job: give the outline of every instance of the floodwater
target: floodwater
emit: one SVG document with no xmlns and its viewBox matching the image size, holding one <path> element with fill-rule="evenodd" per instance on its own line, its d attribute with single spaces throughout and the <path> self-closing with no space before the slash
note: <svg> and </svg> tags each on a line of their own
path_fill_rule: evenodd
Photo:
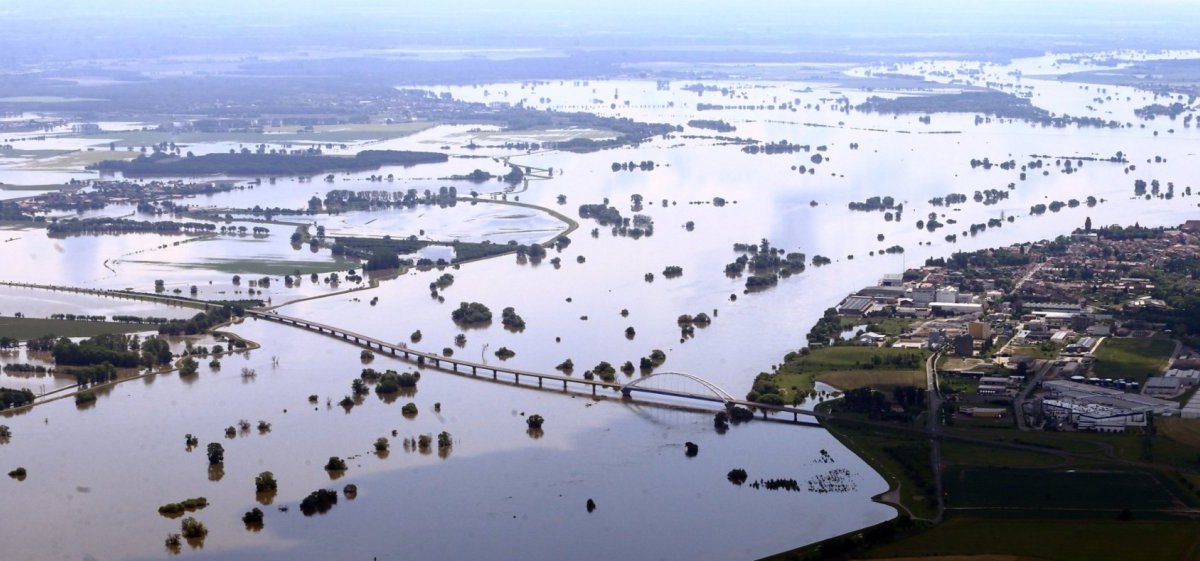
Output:
<svg viewBox="0 0 1200 561">
<path fill-rule="evenodd" d="M 0 512 L 4 534 L 25 536 L 8 550 L 24 559 L 95 558 L 163 558 L 162 540 L 179 525 L 155 512 L 164 503 L 204 495 L 211 505 L 193 514 L 210 528 L 202 550 L 184 549 L 187 556 L 213 559 L 339 557 L 352 542 L 356 551 L 381 559 L 458 559 L 497 549 L 513 557 L 602 558 L 628 554 L 629 544 L 637 544 L 639 558 L 667 559 L 692 546 L 701 558 L 721 559 L 757 557 L 889 518 L 893 510 L 866 500 L 886 488 L 883 480 L 821 429 L 759 422 L 736 426 L 721 436 L 713 430 L 710 415 L 524 390 L 427 370 L 415 395 L 386 403 L 371 393 L 348 412 L 335 403 L 349 392 L 349 381 L 362 366 L 357 348 L 279 325 L 252 321 L 234 331 L 269 345 L 261 350 L 223 359 L 219 373 L 205 367 L 190 381 L 170 373 L 120 384 L 83 411 L 67 398 L 6 420 L 15 435 L 0 451 L 6 466 L 17 462 L 30 472 L 26 481 L 3 483 L 10 502 L 37 506 Z M 850 470 L 853 492 L 825 493 L 756 490 L 726 482 L 727 471 L 746 468 L 752 479 L 791 478 L 802 484 L 833 469 Z M 342 499 L 329 513 L 308 518 L 298 511 L 299 500 L 316 488 L 340 489 L 349 482 L 359 487 L 357 500 Z M 454 437 L 450 454 L 405 452 L 402 439 L 445 431 Z M 273 471 L 281 489 L 268 507 L 257 503 L 252 479 L 263 470 Z M 226 463 L 219 481 L 211 481 L 203 449 L 212 441 L 223 443 Z M 271 422 L 270 432 L 249 431 L 227 440 L 222 430 L 241 419 Z M 252 534 L 240 522 L 241 514 L 258 505 L 266 512 L 265 530 Z M 322 467 L 331 454 L 348 458 L 349 471 L 334 482 Z M 522 414 L 542 414 L 547 420 L 540 439 L 528 435 Z M 384 459 L 373 454 L 372 442 L 387 436 L 392 448 Z M 407 365 L 380 355 L 371 367 L 407 369 Z M 402 417 L 399 407 L 410 400 L 420 408 L 415 419 Z M 699 456 L 687 459 L 682 447 L 687 440 L 699 444 Z M 200 448 L 186 452 L 184 434 L 198 435 Z M 41 531 L 50 522 L 74 529 L 69 534 Z M 832 464 L 816 462 L 823 448 L 835 458 Z M 79 462 L 80 458 L 118 457 L 123 461 Z M 584 505 L 590 497 L 599 507 L 589 515 Z M 254 368 L 256 376 L 243 379 L 241 368 Z M 320 396 L 315 406 L 306 399 L 311 393 Z M 271 341 L 288 341 L 272 350 Z"/>
<path fill-rule="evenodd" d="M 430 88 L 469 100 L 593 112 L 682 125 L 685 131 L 636 146 L 583 154 L 480 147 L 493 128 L 439 126 L 371 148 L 445 150 L 457 157 L 444 164 L 337 175 L 333 183 L 286 179 L 189 201 L 209 208 L 301 207 L 330 188 L 399 191 L 455 185 L 459 192 L 552 208 L 580 221 L 569 246 L 534 264 L 509 255 L 439 271 L 411 271 L 372 290 L 292 303 L 278 310 L 422 349 L 493 363 L 501 346 L 516 351 L 509 366 L 545 372 L 570 357 L 579 375 L 603 359 L 618 366 L 662 348 L 668 358 L 661 370 L 691 372 L 738 396 L 787 352 L 799 348 L 815 319 L 849 292 L 931 257 L 1064 235 L 1085 222 L 1173 226 L 1195 216 L 1197 197 L 1184 195 L 1192 176 L 1196 131 L 1169 120 L 1140 121 L 1131 112 L 1155 98 L 1137 89 L 1060 83 L 1053 75 L 1083 68 L 1050 56 L 999 65 L 938 61 L 850 71 L 855 85 L 742 80 L 702 81 L 728 91 L 683 91 L 684 80 L 661 91 L 653 81 L 549 82 Z M 347 414 L 337 404 L 362 366 L 357 348 L 283 326 L 250 321 L 233 330 L 265 346 L 186 381 L 172 373 L 121 384 L 84 411 L 65 399 L 6 420 L 15 437 L 0 448 L 3 465 L 25 465 L 31 477 L 1 484 L 27 510 L 0 513 L 0 535 L 30 558 L 164 558 L 163 540 L 179 523 L 156 515 L 157 505 L 203 495 L 213 504 L 194 515 L 211 529 L 203 548 L 183 555 L 215 559 L 337 557 L 351 547 L 373 557 L 454 559 L 511 550 L 514 557 L 752 558 L 888 519 L 895 511 L 867 500 L 887 485 L 822 429 L 755 422 L 717 435 L 707 415 L 543 393 L 428 371 L 416 395 L 387 405 L 372 394 Z M 291 225 L 270 225 L 270 236 L 190 241 L 185 236 L 112 236 L 51 239 L 38 230 L 3 230 L 21 240 L 0 246 L 5 279 L 152 290 L 154 279 L 209 299 L 242 294 L 230 276 L 273 275 L 265 295 L 275 304 L 337 291 L 323 282 L 286 289 L 280 279 L 293 265 L 304 273 L 332 263 L 329 252 L 290 247 Z M 972 115 L 891 116 L 839 111 L 872 95 L 923 95 L 927 92 L 859 88 L 869 72 L 919 73 L 952 87 L 997 82 L 1052 111 L 1133 123 L 1121 129 L 1051 128 L 995 119 L 976 125 Z M 564 227 L 549 214 L 511 206 L 460 203 L 452 208 L 425 207 L 294 218 L 357 234 L 525 242 L 549 239 Z M 734 243 L 756 243 L 766 237 L 774 246 L 833 259 L 762 292 L 744 294 L 744 279 L 724 275 Z M 807 479 L 836 467 L 855 474 L 855 491 L 841 494 L 755 490 L 726 483 L 724 474 L 739 466 L 752 477 Z M 635 193 L 655 225 L 653 235 L 634 240 L 578 216 L 578 205 L 608 202 L 628 218 Z M 810 144 L 813 152 L 757 156 L 686 123 L 695 118 L 725 120 L 738 128 L 721 136 Z M 554 177 L 516 186 L 438 180 L 477 169 L 503 174 L 508 156 L 521 165 L 553 169 Z M 254 505 L 252 477 L 264 469 L 274 471 L 282 486 L 259 533 L 245 531 L 239 516 Z M 295 506 L 309 491 L 357 483 L 361 494 L 321 516 L 304 518 Z M 455 440 L 448 458 L 403 451 L 402 438 L 447 430 Z M 449 316 L 463 301 L 482 301 L 497 316 L 493 325 L 463 330 Z M 872 196 L 893 196 L 905 208 L 900 221 L 846 207 Z M 971 168 L 971 158 L 1028 163 L 1036 155 L 1052 156 L 1021 180 L 1019 170 Z M 227 447 L 224 477 L 209 482 L 202 447 L 214 439 Z M 1132 199 L 1135 178 L 1174 184 L 1174 199 Z M 676 317 L 703 311 L 714 317 L 712 325 L 681 341 Z M 223 439 L 222 430 L 240 419 L 271 421 L 272 431 Z M 353 456 L 349 473 L 332 483 L 321 467 L 330 455 Z M 1101 201 L 1032 217 L 1030 206 L 1090 197 Z M 1109 157 L 1121 151 L 1130 163 L 1088 161 L 1069 174 L 1056 158 Z M 548 423 L 541 439 L 527 436 L 520 412 L 543 414 Z M 499 323 L 500 309 L 511 306 L 526 320 L 524 332 L 507 331 Z M 17 298 L 0 309 L 47 315 L 61 310 Z M 398 430 L 386 460 L 371 454 L 371 442 Z M 611 171 L 612 162 L 655 161 L 653 171 Z M 966 194 L 965 204 L 935 208 L 928 200 L 953 193 Z M 994 206 L 971 201 L 976 190 L 1008 193 Z M 971 237 L 968 225 L 1010 217 L 1016 219 Z M 933 233 L 915 227 L 932 212 L 948 226 Z M 428 285 L 447 272 L 455 282 L 433 299 Z M 201 450 L 183 451 L 185 433 L 200 435 Z M 422 411 L 410 421 L 398 409 L 411 399 Z M 263 272 L 255 262 L 287 262 L 282 271 Z M 684 458 L 682 442 L 699 443 L 699 457 Z M 830 450 L 837 464 L 813 464 L 821 449 Z M 0 181 L 18 183 L 23 172 L 4 169 Z M 379 356 L 372 368 L 408 368 Z M 669 264 L 684 268 L 680 278 L 662 277 Z M 44 531 L 50 524 L 78 529 L 68 534 Z M 699 102 L 737 108 L 699 111 Z M 589 515 L 583 506 L 590 497 L 599 507 Z M 879 254 L 897 244 L 904 254 Z"/>
</svg>

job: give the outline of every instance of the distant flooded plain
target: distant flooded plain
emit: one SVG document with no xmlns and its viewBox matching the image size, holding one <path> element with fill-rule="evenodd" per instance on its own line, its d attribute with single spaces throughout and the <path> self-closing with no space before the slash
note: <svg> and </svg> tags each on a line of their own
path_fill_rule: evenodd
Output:
<svg viewBox="0 0 1200 561">
<path fill-rule="evenodd" d="M 1052 78 L 1073 68 L 1038 58 L 990 67 L 948 86 L 965 88 L 992 80 L 1023 87 L 1037 107 L 1134 123 L 1118 129 L 1054 128 L 964 114 L 880 115 L 844 109 L 873 96 L 923 95 L 929 92 L 889 90 L 886 78 L 872 92 L 830 83 L 727 81 L 614 81 L 518 83 L 429 88 L 465 100 L 514 103 L 677 124 L 683 131 L 634 146 L 580 154 L 503 143 L 561 139 L 563 131 L 502 135 L 484 126 L 435 126 L 398 138 L 346 146 L 448 151 L 448 163 L 336 175 L 333 182 L 284 178 L 235 190 L 183 201 L 199 209 L 302 208 L 331 189 L 421 191 L 451 185 L 486 202 L 279 218 L 264 237 L 135 235 L 51 238 L 39 229 L 0 229 L 3 280 L 154 292 L 154 282 L 211 300 L 246 297 L 246 278 L 270 277 L 260 296 L 279 311 L 422 349 L 493 364 L 501 346 L 516 352 L 504 365 L 547 373 L 570 357 L 578 375 L 603 360 L 618 365 L 661 349 L 668 359 L 660 370 L 693 373 L 740 397 L 756 375 L 798 348 L 817 317 L 849 292 L 936 256 L 1066 235 L 1090 217 L 1094 224 L 1174 225 L 1196 216 L 1196 196 L 1187 196 L 1196 131 L 1164 120 L 1140 122 L 1131 111 L 1153 100 L 1137 89 L 1108 87 L 1093 104 L 1094 88 Z M 218 371 L 203 364 L 195 378 L 162 373 L 117 385 L 85 409 L 64 398 L 4 420 L 15 436 L 0 448 L 0 464 L 27 467 L 28 479 L 0 483 L 17 509 L 0 509 L 0 533 L 21 558 L 164 559 L 163 539 L 180 524 L 156 513 L 161 504 L 204 495 L 211 505 L 192 514 L 211 530 L 201 546 L 184 545 L 180 556 L 212 559 L 338 557 L 347 545 L 378 559 L 457 559 L 511 551 L 513 557 L 572 558 L 755 558 L 889 519 L 896 511 L 869 500 L 888 485 L 821 428 L 754 422 L 717 434 L 710 414 L 576 395 L 559 395 L 426 370 L 415 394 L 387 403 L 372 392 L 348 410 L 338 405 L 362 368 L 413 370 L 415 366 L 379 356 L 364 366 L 357 347 L 292 328 L 249 319 L 229 329 L 264 348 L 223 357 Z M 288 241 L 297 224 L 326 227 L 327 234 L 531 244 L 552 239 L 568 227 L 546 208 L 579 222 L 569 244 L 536 263 L 509 255 L 439 270 L 410 270 L 369 290 L 343 292 L 369 283 L 326 283 L 324 277 L 357 265 Z M 765 240 L 773 246 L 833 260 L 761 292 L 745 293 L 745 279 L 724 274 L 735 244 Z M 0 313 L 43 317 L 68 310 L 138 310 L 165 316 L 155 305 L 0 287 Z M 463 330 L 449 315 L 462 301 L 513 309 L 527 322 L 522 332 L 490 326 Z M 625 216 L 641 213 L 654 221 L 653 234 L 634 239 L 579 215 L 579 205 L 608 202 Z M 438 179 L 474 171 L 505 174 L 503 159 L 553 173 L 515 185 Z M 340 489 L 356 483 L 359 493 L 322 515 L 305 517 L 297 503 L 316 488 Z M 795 478 L 805 490 L 793 492 L 734 486 L 724 476 L 738 467 L 752 478 Z M 0 165 L 0 183 L 96 177 L 88 172 L 37 172 Z M 899 221 L 847 208 L 872 196 L 892 196 L 905 207 Z M 454 439 L 450 453 L 404 451 L 404 439 L 445 431 Z M 978 63 L 929 62 L 898 69 L 937 81 Z M 748 154 L 736 138 L 810 145 L 810 150 L 784 154 Z M 1174 184 L 1175 199 L 1134 199 L 1133 181 L 1140 178 Z M 805 483 L 843 468 L 854 485 L 839 493 L 812 492 Z M 256 501 L 253 476 L 268 469 L 281 483 L 268 506 Z M 703 311 L 713 324 L 682 339 L 676 317 Z M 203 448 L 215 440 L 226 448 L 225 470 L 210 473 Z M 247 531 L 239 517 L 255 505 L 267 513 L 262 531 Z M 722 134 L 688 125 L 692 119 L 722 119 L 737 129 Z M 333 454 L 348 459 L 348 472 L 335 480 L 321 468 Z M 23 149 L 68 148 L 80 140 L 51 137 Z M 1032 205 L 1097 199 L 1037 216 Z M 653 170 L 613 171 L 612 163 L 654 161 Z M 1015 169 L 972 167 L 971 159 L 1017 162 Z M 543 433 L 528 434 L 523 415 L 545 416 Z M 928 201 L 953 193 L 966 194 L 967 202 L 946 207 Z M 188 146 L 200 154 L 242 145 L 216 142 Z M 115 205 L 97 212 L 107 216 L 137 215 L 135 207 Z M 454 283 L 432 298 L 429 285 L 448 272 Z M 270 426 L 224 436 L 241 419 Z M 932 213 L 947 226 L 935 232 L 915 227 Z M 974 192 L 1006 192 L 994 205 L 974 201 Z M 391 444 L 387 455 L 375 455 L 371 444 L 382 436 Z M 993 219 L 1002 223 L 972 236 L 964 230 Z M 1019 167 L 1037 158 L 1046 164 L 1021 178 Z M 296 269 L 303 282 L 286 288 L 281 277 Z M 399 410 L 411 400 L 420 412 L 408 419 Z M 199 436 L 199 449 L 185 450 L 187 433 Z M 686 441 L 700 445 L 696 458 L 684 456 Z M 680 278 L 664 278 L 667 265 L 684 269 Z M 713 87 L 700 93 L 682 87 L 697 82 Z M 1101 162 L 1119 151 L 1128 163 Z M 1064 172 L 1065 158 L 1087 160 Z M 822 449 L 835 463 L 816 462 Z"/>
</svg>

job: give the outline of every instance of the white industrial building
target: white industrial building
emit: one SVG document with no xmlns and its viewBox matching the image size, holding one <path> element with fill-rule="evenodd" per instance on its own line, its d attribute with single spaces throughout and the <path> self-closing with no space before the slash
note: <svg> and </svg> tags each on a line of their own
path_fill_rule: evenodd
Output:
<svg viewBox="0 0 1200 561">
<path fill-rule="evenodd" d="M 1043 387 L 1047 392 L 1046 400 L 1074 402 L 1080 404 L 1093 404 L 1117 409 L 1148 413 L 1159 416 L 1180 416 L 1180 403 L 1145 395 L 1124 392 L 1118 389 L 1063 380 L 1052 380 L 1044 383 Z"/>
<path fill-rule="evenodd" d="M 1149 415 L 1147 411 L 1086 402 L 1072 398 L 1062 399 L 1043 399 L 1042 404 L 1044 414 L 1071 425 L 1080 430 L 1089 430 L 1101 432 L 1121 432 L 1130 427 L 1147 427 Z"/>
</svg>

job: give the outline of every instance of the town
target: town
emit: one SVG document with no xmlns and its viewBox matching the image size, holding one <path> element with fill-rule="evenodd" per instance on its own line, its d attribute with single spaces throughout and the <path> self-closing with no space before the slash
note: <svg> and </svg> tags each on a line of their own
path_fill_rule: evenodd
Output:
<svg viewBox="0 0 1200 561">
<path fill-rule="evenodd" d="M 936 388 L 954 408 L 954 417 L 984 419 L 1026 430 L 1086 430 L 1112 432 L 1150 426 L 1152 417 L 1200 418 L 1200 358 L 1193 349 L 1196 335 L 1186 325 L 1173 322 L 1170 301 L 1187 296 L 1191 283 L 1179 284 L 1177 276 L 1190 281 L 1192 265 L 1200 261 L 1200 221 L 1190 221 L 1175 229 L 1085 227 L 1068 237 L 931 260 L 923 267 L 884 277 L 877 286 L 866 287 L 846 297 L 836 309 L 842 325 L 849 329 L 838 344 L 941 350 L 936 366 Z M 895 330 L 887 334 L 884 323 Z"/>
</svg>

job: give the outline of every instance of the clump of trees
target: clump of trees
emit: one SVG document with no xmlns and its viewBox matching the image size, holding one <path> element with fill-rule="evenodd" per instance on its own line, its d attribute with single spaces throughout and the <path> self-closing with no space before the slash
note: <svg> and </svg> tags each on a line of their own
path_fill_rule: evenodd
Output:
<svg viewBox="0 0 1200 561">
<path fill-rule="evenodd" d="M 516 313 L 514 307 L 507 307 L 502 310 L 502 324 L 508 329 L 516 331 L 524 330 L 526 325 L 522 317 Z"/>
<path fill-rule="evenodd" d="M 184 538 L 190 540 L 201 540 L 207 535 L 208 531 L 204 524 L 200 522 L 193 517 L 187 517 L 181 521 L 181 533 Z"/>
<path fill-rule="evenodd" d="M 747 480 L 748 476 L 747 472 L 743 469 L 737 468 L 729 471 L 726 478 L 732 483 L 736 485 L 742 485 Z"/>
<path fill-rule="evenodd" d="M 210 465 L 216 465 L 223 464 L 224 452 L 223 446 L 219 443 L 214 442 L 207 445 L 207 457 Z"/>
<path fill-rule="evenodd" d="M 332 490 L 320 489 L 309 494 L 306 498 L 301 501 L 300 506 L 301 512 L 306 516 L 311 516 L 315 514 L 322 514 L 329 511 L 338 502 L 337 492 Z"/>
<path fill-rule="evenodd" d="M 25 389 L 13 389 L 0 387 L 0 411 L 8 408 L 21 406 L 33 402 L 35 397 L 32 391 Z M 5 437 L 1 433 L 0 437 Z"/>
<path fill-rule="evenodd" d="M 256 493 L 267 493 L 276 492 L 278 488 L 278 484 L 272 472 L 268 471 L 263 471 L 255 479 L 255 485 Z"/>
<path fill-rule="evenodd" d="M 598 377 L 605 382 L 611 382 L 615 381 L 615 376 L 616 370 L 608 361 L 600 361 L 591 371 L 593 375 Z"/>
<path fill-rule="evenodd" d="M 459 308 L 453 310 L 451 315 L 453 320 L 457 323 L 467 325 L 489 323 L 492 319 L 492 314 L 489 308 L 482 303 L 474 302 L 461 302 Z"/>
<path fill-rule="evenodd" d="M 506 360 L 516 355 L 516 353 L 510 349 L 506 347 L 502 347 L 493 354 L 502 360 Z"/>
<path fill-rule="evenodd" d="M 402 264 L 400 257 L 395 251 L 384 248 L 378 248 L 373 251 L 363 266 L 363 270 L 370 271 L 396 269 L 400 268 Z"/>
<path fill-rule="evenodd" d="M 262 510 L 256 507 L 255 506 L 252 510 L 245 513 L 242 518 L 245 525 L 249 528 L 257 530 L 263 527 L 264 514 Z"/>
<path fill-rule="evenodd" d="M 348 469 L 347 465 L 344 460 L 337 456 L 331 456 L 324 468 L 327 471 L 340 472 Z"/>
<path fill-rule="evenodd" d="M 527 427 L 531 429 L 541 429 L 544 422 L 544 418 L 539 414 L 531 414 L 526 419 Z"/>
<path fill-rule="evenodd" d="M 197 497 L 184 500 L 180 502 L 164 504 L 158 508 L 159 514 L 170 517 L 180 516 L 185 512 L 195 511 L 209 506 L 206 497 Z"/>
</svg>

